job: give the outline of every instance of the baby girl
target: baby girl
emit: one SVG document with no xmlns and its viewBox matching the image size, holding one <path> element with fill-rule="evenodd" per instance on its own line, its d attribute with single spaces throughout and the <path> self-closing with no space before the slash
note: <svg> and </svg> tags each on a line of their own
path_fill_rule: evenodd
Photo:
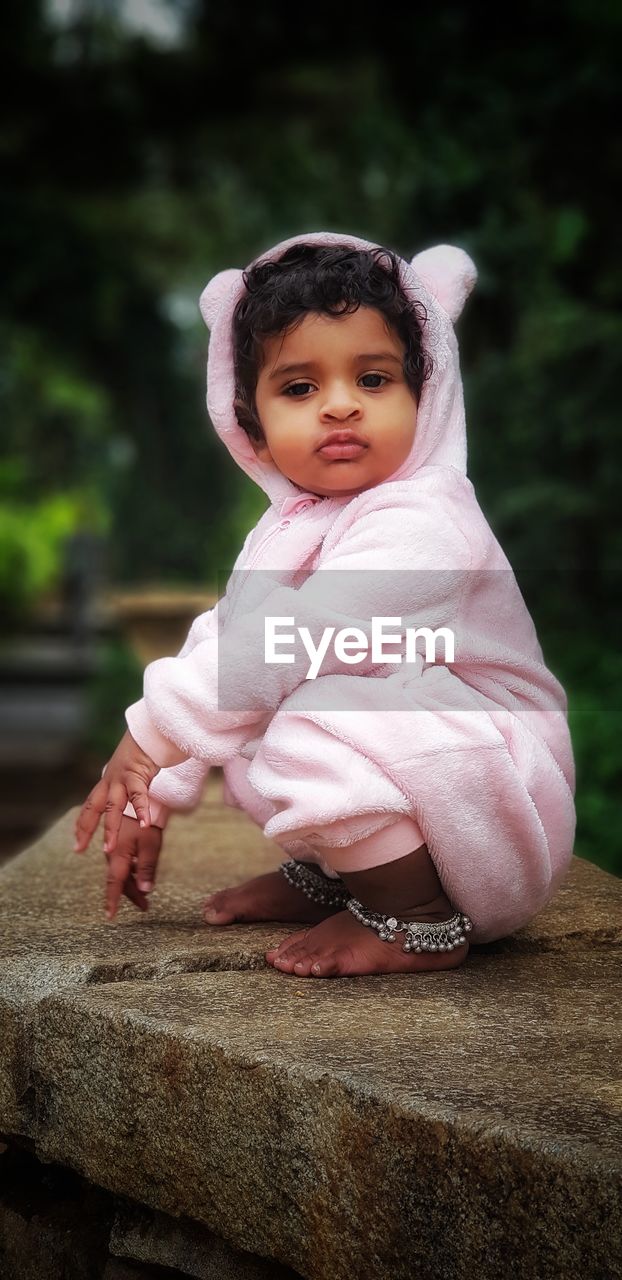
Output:
<svg viewBox="0 0 622 1280">
<path fill-rule="evenodd" d="M 493 941 L 523 926 L 550 900 L 568 870 L 574 841 L 574 769 L 564 690 L 546 666 L 533 623 L 507 558 L 489 527 L 467 476 L 464 406 L 454 325 L 476 280 L 475 266 L 463 249 L 444 245 L 418 253 L 410 263 L 392 251 L 350 235 L 324 232 L 302 235 L 266 251 L 245 270 L 222 271 L 209 282 L 200 302 L 209 331 L 208 408 L 215 429 L 237 463 L 268 495 L 271 505 L 248 535 L 218 605 L 196 619 L 178 656 L 156 660 L 145 671 L 143 698 L 125 712 L 128 729 L 76 820 L 76 852 L 85 850 L 104 813 L 108 917 L 113 917 L 122 891 L 140 909 L 147 910 L 168 814 L 197 806 L 211 765 L 223 766 L 225 802 L 242 808 L 289 856 L 277 870 L 207 897 L 203 913 L 210 926 L 261 920 L 298 921 L 306 927 L 265 954 L 275 970 L 301 978 L 444 969 L 462 964 L 472 943 Z M 427 642 L 410 646 L 408 627 Z M 310 654 L 322 655 L 309 679 Z"/>
</svg>

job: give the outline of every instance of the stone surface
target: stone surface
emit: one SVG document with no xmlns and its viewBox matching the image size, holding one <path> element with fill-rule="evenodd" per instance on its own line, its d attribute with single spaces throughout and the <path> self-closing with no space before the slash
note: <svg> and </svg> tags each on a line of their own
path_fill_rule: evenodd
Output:
<svg viewBox="0 0 622 1280">
<path fill-rule="evenodd" d="M 121 1280 L 175 1277 L 196 1280 L 298 1280 L 293 1270 L 231 1248 L 201 1225 L 186 1218 L 173 1219 L 102 1190 L 70 1170 L 55 1164 L 41 1164 L 28 1152 L 13 1145 L 0 1152 L 0 1198 L 0 1277 L 4 1280 Z"/>
<path fill-rule="evenodd" d="M 113 1258 L 108 1260 L 102 1275 L 102 1280 L 162 1280 L 166 1275 L 170 1276 L 172 1272 L 141 1266 Z"/>
<path fill-rule="evenodd" d="M 71 850 L 72 813 L 0 873 L 0 1133 L 28 1134 L 42 1158 L 68 1164 L 99 1185 L 173 1217 L 184 1215 L 241 1249 L 277 1259 L 312 1280 L 489 1277 L 512 1273 L 528 1280 L 622 1276 L 622 1092 L 619 1085 L 622 882 L 577 859 L 552 904 L 524 930 L 500 942 L 472 948 L 465 966 L 442 973 L 304 982 L 265 968 L 264 950 L 289 930 L 276 924 L 209 929 L 202 921 L 201 904 L 206 892 L 277 865 L 283 855 L 241 813 L 219 806 L 215 780 L 200 811 L 171 821 L 151 910 L 144 916 L 124 900 L 115 924 L 103 920 L 104 858 L 96 851 L 78 857 Z"/>
<path fill-rule="evenodd" d="M 115 921 L 109 923 L 104 916 L 105 861 L 98 835 L 87 854 L 76 855 L 71 848 L 76 808 L 59 820 L 42 840 L 11 860 L 0 872 L 0 1127 L 22 1134 L 17 1098 L 28 1089 L 32 1016 L 39 1000 L 49 994 L 85 984 L 133 979 L 152 979 L 188 970 L 265 968 L 265 948 L 288 932 L 287 926 L 264 925 L 209 929 L 203 921 L 201 903 L 209 891 L 278 865 L 282 854 L 243 814 L 215 804 L 219 784 L 216 778 L 200 811 L 190 819 L 178 816 L 171 821 L 161 859 L 157 885 L 148 913 L 141 913 L 123 897 Z"/>
<path fill-rule="evenodd" d="M 133 1196 L 175 1216 L 183 1211 L 241 1246 L 285 1259 L 304 1275 L 344 1277 L 410 1274 L 409 1251 L 415 1238 L 419 1255 L 430 1260 L 441 1239 L 449 1274 L 500 1275 L 513 1251 L 522 1251 L 515 1275 L 602 1274 L 611 1240 L 620 1242 L 620 1115 L 612 1078 L 622 1039 L 613 1011 L 620 1003 L 619 954 L 604 950 L 588 976 L 581 958 L 482 956 L 461 970 L 427 975 L 418 983 L 406 977 L 305 984 L 304 992 L 277 973 L 186 974 L 155 982 L 99 985 L 46 1000 L 32 1064 L 38 1083 L 38 1105 L 28 1125 L 44 1158 L 65 1160 L 102 1186 L 132 1188 Z M 364 1239 L 367 1269 L 355 1271 Z M 555 1262 L 550 1272 L 542 1264 L 547 1255 Z"/>
<path fill-rule="evenodd" d="M 289 1268 L 280 1265 L 273 1260 L 266 1260 L 231 1248 L 200 1224 L 187 1219 L 173 1219 L 167 1215 L 146 1209 L 138 1205 L 128 1205 L 117 1213 L 110 1239 L 110 1251 L 130 1258 L 174 1269 L 195 1280 L 297 1280 L 296 1274 Z"/>
<path fill-rule="evenodd" d="M 70 1171 L 59 1170 L 52 1166 L 40 1166 L 31 1156 L 13 1147 L 0 1155 L 0 1275 L 3 1280 L 101 1280 L 108 1255 L 108 1243 L 114 1211 L 113 1197 L 86 1182 Z"/>
</svg>

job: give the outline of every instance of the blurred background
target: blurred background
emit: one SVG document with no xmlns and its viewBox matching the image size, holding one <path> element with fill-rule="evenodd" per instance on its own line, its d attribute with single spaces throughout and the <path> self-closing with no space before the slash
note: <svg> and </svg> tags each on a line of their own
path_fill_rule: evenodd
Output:
<svg viewBox="0 0 622 1280">
<path fill-rule="evenodd" d="M 203 285 L 219 269 L 244 265 L 274 242 L 303 231 L 342 230 L 389 245 L 405 256 L 442 241 L 462 245 L 479 266 L 479 283 L 458 326 L 469 432 L 469 472 L 485 514 L 509 556 L 534 617 L 548 664 L 567 689 L 578 776 L 578 855 L 622 875 L 619 730 L 621 721 L 619 425 L 622 269 L 617 200 L 621 164 L 618 50 L 622 8 L 605 0 L 521 4 L 513 11 L 443 1 L 411 10 L 316 3 L 299 19 L 293 6 L 266 0 L 252 7 L 185 0 L 20 0 L 3 6 L 2 225 L 0 528 L 0 860 L 13 854 L 87 793 L 125 728 L 123 709 L 141 695 L 144 662 L 180 647 L 192 618 L 215 601 L 219 573 L 231 567 L 246 533 L 268 504 L 265 496 L 239 471 L 209 425 L 204 402 L 207 335 L 196 306 Z"/>
</svg>

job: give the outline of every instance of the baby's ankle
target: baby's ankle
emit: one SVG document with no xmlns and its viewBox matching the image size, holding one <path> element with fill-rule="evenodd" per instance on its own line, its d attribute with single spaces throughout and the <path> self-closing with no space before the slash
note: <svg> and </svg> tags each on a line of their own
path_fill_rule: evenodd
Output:
<svg viewBox="0 0 622 1280">
<path fill-rule="evenodd" d="M 348 890 L 366 909 L 391 916 L 433 920 L 449 918 L 453 913 L 453 909 L 444 891 L 425 844 L 407 855 L 392 862 L 358 872 L 340 872 Z"/>
<path fill-rule="evenodd" d="M 455 910 L 447 896 L 442 892 L 429 902 L 409 904 L 401 907 L 395 913 L 407 921 L 416 920 L 427 922 L 434 922 L 447 920 L 454 914 Z"/>
</svg>

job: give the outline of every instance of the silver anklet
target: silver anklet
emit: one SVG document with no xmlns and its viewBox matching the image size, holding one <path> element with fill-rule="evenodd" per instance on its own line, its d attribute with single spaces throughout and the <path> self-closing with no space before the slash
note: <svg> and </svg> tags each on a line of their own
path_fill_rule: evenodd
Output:
<svg viewBox="0 0 622 1280">
<path fill-rule="evenodd" d="M 375 930 L 382 940 L 392 943 L 396 941 L 398 934 L 404 932 L 406 936 L 401 950 L 420 952 L 450 951 L 466 942 L 465 934 L 473 928 L 470 918 L 458 911 L 449 920 L 438 922 L 408 922 L 367 910 L 353 897 L 345 904 L 357 920 L 362 924 Z"/>
<path fill-rule="evenodd" d="M 290 885 L 299 890 L 313 902 L 333 906 L 346 907 L 350 896 L 341 879 L 333 880 L 293 859 L 282 863 L 279 868 Z"/>
</svg>

